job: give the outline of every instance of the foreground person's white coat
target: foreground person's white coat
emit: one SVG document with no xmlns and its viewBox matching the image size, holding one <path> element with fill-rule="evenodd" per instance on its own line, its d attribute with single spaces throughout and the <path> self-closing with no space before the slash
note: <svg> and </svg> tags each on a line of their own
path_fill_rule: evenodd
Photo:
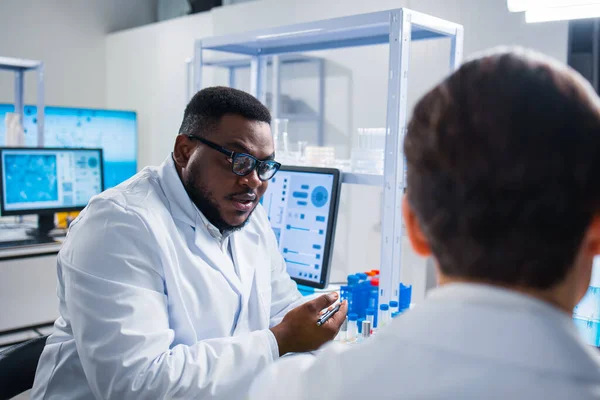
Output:
<svg viewBox="0 0 600 400">
<path fill-rule="evenodd" d="M 58 258 L 60 317 L 55 324 L 57 331 L 49 338 L 39 363 L 32 395 L 32 399 L 192 399 L 236 399 L 245 397 L 252 378 L 278 357 L 277 343 L 268 328 L 278 323 L 287 311 L 302 300 L 295 284 L 289 277 L 264 210 L 259 205 L 245 228 L 231 235 L 231 252 L 236 264 L 209 233 L 198 210 L 189 198 L 169 157 L 160 167 L 146 169 L 126 183 L 95 198 L 74 224 Z"/>
<path fill-rule="evenodd" d="M 376 336 L 357 346 L 332 345 L 317 357 L 303 356 L 285 358 L 266 369 L 253 386 L 251 400 L 276 399 L 294 400 L 407 399 L 458 399 L 465 400 L 544 399 L 579 400 L 600 399 L 600 366 L 598 350 L 582 343 L 569 315 L 540 300 L 515 292 L 482 285 L 452 284 L 435 290 L 422 304 L 398 318 Z"/>
</svg>

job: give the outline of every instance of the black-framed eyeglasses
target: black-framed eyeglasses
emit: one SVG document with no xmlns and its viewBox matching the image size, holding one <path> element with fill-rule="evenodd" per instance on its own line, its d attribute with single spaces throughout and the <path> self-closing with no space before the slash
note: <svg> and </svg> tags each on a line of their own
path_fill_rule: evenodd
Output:
<svg viewBox="0 0 600 400">
<path fill-rule="evenodd" d="M 200 137 L 192 135 L 186 135 L 190 139 L 197 140 L 211 148 L 220 152 L 227 156 L 230 160 L 232 167 L 232 172 L 239 176 L 246 176 L 256 169 L 258 177 L 262 181 L 268 181 L 275 175 L 282 165 L 274 160 L 260 160 L 250 154 L 234 152 L 212 142 Z"/>
</svg>

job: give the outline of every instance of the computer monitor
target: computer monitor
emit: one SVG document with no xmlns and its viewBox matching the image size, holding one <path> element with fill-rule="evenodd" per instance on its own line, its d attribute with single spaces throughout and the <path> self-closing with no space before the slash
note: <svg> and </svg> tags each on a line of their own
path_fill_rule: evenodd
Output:
<svg viewBox="0 0 600 400">
<path fill-rule="evenodd" d="M 133 176 L 137 171 L 137 114 L 133 111 L 45 106 L 44 135 L 44 147 L 67 148 L 103 148 L 104 188 L 110 188 L 117 185 Z M 37 106 L 27 105 L 24 108 L 23 125 L 25 133 L 25 147 L 37 147 Z M 14 104 L 0 104 L 0 146 L 4 146 L 6 133 L 5 118 L 7 112 L 14 112 Z"/>
<path fill-rule="evenodd" d="M 573 310 L 573 320 L 583 340 L 587 343 L 596 347 L 600 347 L 600 255 L 594 258 L 592 274 L 587 292 L 585 296 Z"/>
<path fill-rule="evenodd" d="M 325 288 L 328 282 L 340 192 L 340 170 L 327 168 L 283 166 L 271 180 L 261 202 L 268 216 L 279 245 L 279 249 L 284 257 L 289 275 L 299 284 L 317 288 Z"/>
<path fill-rule="evenodd" d="M 28 233 L 38 237 L 46 236 L 54 227 L 53 213 L 58 212 L 80 211 L 86 206 L 91 197 L 103 191 L 103 149 L 22 148 L 5 148 L 0 148 L 0 185 L 2 192 L 2 199 L 0 203 L 1 216 L 35 214 L 39 216 L 38 228 Z"/>
</svg>

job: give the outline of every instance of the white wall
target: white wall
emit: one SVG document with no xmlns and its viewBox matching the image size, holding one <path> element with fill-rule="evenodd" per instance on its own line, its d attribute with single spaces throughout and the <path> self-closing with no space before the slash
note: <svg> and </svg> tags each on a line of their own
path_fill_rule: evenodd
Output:
<svg viewBox="0 0 600 400">
<path fill-rule="evenodd" d="M 346 0 L 342 1 L 326 0 L 263 0 L 215 9 L 211 12 L 168 21 L 138 29 L 110 35 L 106 43 L 107 103 L 110 107 L 138 109 L 140 118 L 140 165 L 160 163 L 171 149 L 183 113 L 185 96 L 183 60 L 193 54 L 193 41 L 197 38 L 235 33 L 262 28 L 401 7 L 406 7 L 463 24 L 465 29 L 464 51 L 466 55 L 497 45 L 520 45 L 537 49 L 564 62 L 567 55 L 567 23 L 526 24 L 523 15 L 508 13 L 504 0 Z M 347 150 L 357 127 L 377 127 L 385 125 L 386 77 L 388 59 L 387 46 L 375 46 L 370 48 L 350 49 L 322 52 L 317 55 L 327 59 L 326 99 L 326 133 L 329 143 L 337 145 L 342 157 L 348 157 Z M 349 272 L 377 268 L 379 264 L 381 189 L 358 186 L 345 186 L 342 192 L 342 203 L 334 252 L 334 280 L 339 280 Z M 409 106 L 447 73 L 449 42 L 439 41 L 414 43 L 409 76 Z M 298 96 L 305 99 L 308 104 L 314 103 L 314 91 L 305 75 L 284 84 Z M 403 277 L 421 288 L 425 283 L 424 269 L 404 268 Z M 204 78 L 206 85 L 225 82 L 222 76 L 208 73 Z M 409 265 L 415 263 L 415 256 L 407 251 L 405 259 Z"/>
<path fill-rule="evenodd" d="M 113 31 L 149 23 L 155 21 L 155 0 L 20 0 L 0 0 L 0 56 L 43 60 L 45 64 L 46 103 L 53 105 L 95 107 L 105 107 L 106 80 L 105 61 L 105 44 L 106 34 Z M 0 70 L 0 102 L 14 102 L 13 74 Z M 26 74 L 25 102 L 35 102 L 36 88 L 34 74 Z"/>
</svg>

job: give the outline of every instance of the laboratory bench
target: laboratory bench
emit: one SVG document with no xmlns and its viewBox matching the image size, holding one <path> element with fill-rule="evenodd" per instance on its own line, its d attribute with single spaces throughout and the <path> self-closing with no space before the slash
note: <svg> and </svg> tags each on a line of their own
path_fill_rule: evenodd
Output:
<svg viewBox="0 0 600 400">
<path fill-rule="evenodd" d="M 6 224 L 0 228 L 0 334 L 8 332 L 18 332 L 30 327 L 37 327 L 52 323 L 58 317 L 58 300 L 56 292 L 57 284 L 56 259 L 64 237 L 56 237 L 54 243 L 31 244 L 24 246 L 11 246 L 12 243 L 27 239 L 26 227 Z"/>
</svg>

